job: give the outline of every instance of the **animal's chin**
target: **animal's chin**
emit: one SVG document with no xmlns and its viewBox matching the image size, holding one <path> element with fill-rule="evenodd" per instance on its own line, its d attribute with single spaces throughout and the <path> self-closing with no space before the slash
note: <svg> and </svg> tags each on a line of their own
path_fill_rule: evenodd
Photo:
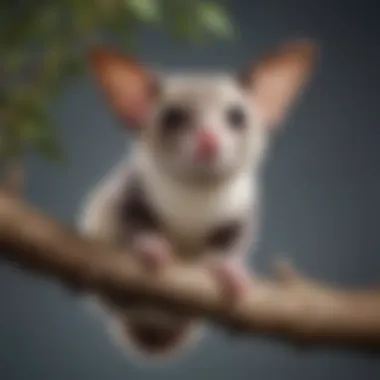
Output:
<svg viewBox="0 0 380 380">
<path fill-rule="evenodd" d="M 232 165 L 227 165 L 216 162 L 212 163 L 213 162 L 202 163 L 196 162 L 198 163 L 189 163 L 186 165 L 178 165 L 175 171 L 174 175 L 183 180 L 184 182 L 205 184 L 218 182 L 224 179 L 229 177 L 234 171 Z"/>
<path fill-rule="evenodd" d="M 199 183 L 200 184 L 213 184 L 222 181 L 235 173 L 238 169 L 239 163 L 234 160 L 221 159 L 223 157 L 217 157 L 212 160 L 199 160 L 189 157 L 180 156 L 176 155 L 175 157 L 169 156 L 163 157 L 157 156 L 155 162 L 157 168 L 167 175 L 169 175 L 174 179 L 179 180 L 190 185 Z"/>
</svg>

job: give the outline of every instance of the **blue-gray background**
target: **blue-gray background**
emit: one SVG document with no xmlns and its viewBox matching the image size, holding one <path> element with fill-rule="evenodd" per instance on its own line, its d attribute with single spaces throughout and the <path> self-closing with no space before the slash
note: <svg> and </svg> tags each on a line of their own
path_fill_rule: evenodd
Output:
<svg viewBox="0 0 380 380">
<path fill-rule="evenodd" d="M 173 42 L 157 32 L 147 31 L 141 35 L 140 56 L 148 62 L 168 67 L 193 68 L 228 68 L 242 66 L 264 49 L 285 39 L 307 36 L 317 39 L 322 45 L 322 57 L 313 82 L 286 124 L 286 130 L 275 139 L 265 173 L 265 210 L 260 244 L 254 260 L 258 272 L 266 271 L 276 252 L 283 252 L 304 272 L 317 278 L 346 285 L 358 285 L 374 283 L 380 279 L 380 240 L 378 226 L 380 183 L 380 152 L 379 105 L 380 91 L 379 6 L 376 1 L 324 0 L 294 0 L 238 1 L 230 1 L 230 9 L 240 28 L 241 39 L 233 43 L 217 43 L 211 47 L 201 48 Z M 380 379 L 380 361 L 375 357 L 368 357 L 358 353 L 318 349 L 301 352 L 285 345 L 252 338 L 230 339 L 217 329 L 212 330 L 198 349 L 182 359 L 160 369 L 136 367 L 110 342 L 100 322 L 89 314 L 79 300 L 47 281 L 17 272 L 3 264 L 0 268 L 0 378 L 6 380 L 142 379 L 277 379 Z M 70 166 L 57 167 L 36 159 L 30 162 L 29 198 L 39 206 L 66 222 L 73 222 L 78 206 L 85 193 L 115 162 L 124 148 L 123 134 L 107 108 L 94 83 L 88 77 L 68 86 L 53 114 L 61 125 L 61 134 L 70 159 Z"/>
</svg>

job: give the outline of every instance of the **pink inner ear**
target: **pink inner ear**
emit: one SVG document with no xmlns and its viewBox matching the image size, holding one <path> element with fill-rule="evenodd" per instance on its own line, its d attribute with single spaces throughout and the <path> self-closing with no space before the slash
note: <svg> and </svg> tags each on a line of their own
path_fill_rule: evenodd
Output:
<svg viewBox="0 0 380 380">
<path fill-rule="evenodd" d="M 142 123 L 149 109 L 152 100 L 151 85 L 152 80 L 150 76 L 144 68 L 133 60 L 108 49 L 99 48 L 92 52 L 91 58 L 91 62 L 98 80 L 113 109 L 123 121 L 129 124 L 138 125 Z"/>
<path fill-rule="evenodd" d="M 129 101 L 129 105 L 122 114 L 124 115 L 124 121 L 133 125 L 136 126 L 144 122 L 145 117 L 149 110 L 149 104 L 148 100 L 144 97 L 135 97 L 132 102 L 127 100 L 128 103 Z"/>
<path fill-rule="evenodd" d="M 128 80 L 124 81 L 121 80 L 119 84 L 118 89 L 113 95 L 114 99 L 115 105 L 122 118 L 125 122 L 134 124 L 134 125 L 142 123 L 149 109 L 151 99 L 149 98 L 148 94 L 148 90 L 144 90 L 143 86 L 140 87 L 135 84 L 128 82 Z"/>
<path fill-rule="evenodd" d="M 312 43 L 301 41 L 285 44 L 270 54 L 266 56 L 255 65 L 251 72 L 251 88 L 253 99 L 258 108 L 264 123 L 270 128 L 273 128 L 283 121 L 287 111 L 304 86 L 310 74 L 315 54 L 315 47 Z"/>
</svg>

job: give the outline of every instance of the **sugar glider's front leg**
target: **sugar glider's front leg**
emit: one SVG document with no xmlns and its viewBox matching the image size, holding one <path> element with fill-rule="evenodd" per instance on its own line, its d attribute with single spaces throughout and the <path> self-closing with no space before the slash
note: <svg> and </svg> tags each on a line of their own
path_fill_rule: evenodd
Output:
<svg viewBox="0 0 380 380">
<path fill-rule="evenodd" d="M 208 240 L 208 248 L 210 252 L 206 258 L 209 269 L 220 285 L 227 303 L 237 303 L 244 296 L 249 286 L 251 278 L 248 268 L 247 256 L 252 244 L 252 219 L 226 223 L 215 230 L 210 236 Z"/>
<path fill-rule="evenodd" d="M 134 178 L 126 190 L 123 200 L 120 205 L 119 215 L 118 215 L 122 229 L 122 237 L 126 244 L 130 244 L 133 251 L 138 257 L 147 270 L 155 272 L 165 267 L 170 263 L 172 255 L 172 250 L 171 245 L 164 235 L 159 218 L 150 204 L 144 193 L 143 188 L 137 178 Z"/>
<path fill-rule="evenodd" d="M 168 263 L 170 259 L 170 245 L 161 232 L 159 220 L 145 198 L 139 181 L 128 166 L 120 165 L 93 190 L 89 195 L 79 219 L 79 229 L 86 235 L 102 241 L 125 246 L 126 250 L 135 253 L 142 264 L 149 270 L 158 270 Z"/>
<path fill-rule="evenodd" d="M 116 171 L 95 189 L 89 196 L 80 219 L 80 228 L 83 233 L 97 239 L 125 247 L 126 252 L 135 254 L 139 262 L 147 269 L 155 272 L 167 264 L 170 260 L 171 247 L 160 229 L 160 222 L 146 198 L 139 182 L 132 174 Z M 153 354 L 166 352 L 190 341 L 196 331 L 196 325 L 191 321 L 152 307 L 144 305 L 121 307 L 106 298 L 95 298 L 96 304 L 107 313 L 110 330 L 114 338 L 122 347 L 132 349 L 132 351 Z"/>
</svg>

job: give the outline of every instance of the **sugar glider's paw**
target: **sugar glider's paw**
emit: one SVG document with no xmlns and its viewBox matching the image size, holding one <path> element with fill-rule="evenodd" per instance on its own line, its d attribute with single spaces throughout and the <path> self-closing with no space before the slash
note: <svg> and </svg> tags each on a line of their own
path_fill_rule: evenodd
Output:
<svg viewBox="0 0 380 380">
<path fill-rule="evenodd" d="M 153 272 L 156 272 L 161 270 L 171 263 L 172 253 L 172 249 L 170 244 L 165 237 L 160 234 L 150 233 L 148 234 L 142 234 L 135 238 L 133 246 L 136 255 L 146 269 Z"/>
<path fill-rule="evenodd" d="M 223 260 L 217 260 L 210 262 L 209 267 L 212 274 L 216 279 L 221 288 L 223 295 L 228 303 L 236 304 L 244 297 L 248 290 L 251 281 L 250 276 L 243 265 L 243 264 L 237 261 Z"/>
</svg>

